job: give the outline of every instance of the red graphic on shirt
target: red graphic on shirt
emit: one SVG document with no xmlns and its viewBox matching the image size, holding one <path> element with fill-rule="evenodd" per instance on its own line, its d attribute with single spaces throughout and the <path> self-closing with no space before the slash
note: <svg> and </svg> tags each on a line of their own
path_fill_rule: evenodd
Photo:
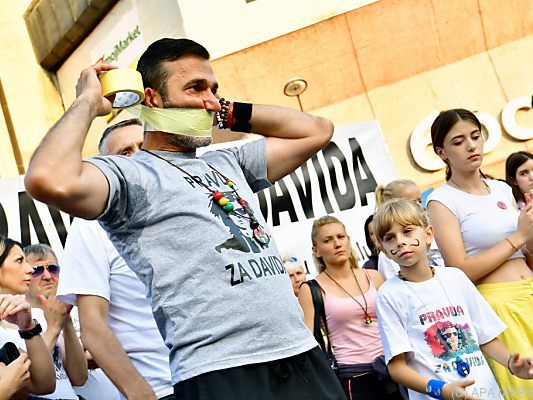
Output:
<svg viewBox="0 0 533 400">
<path fill-rule="evenodd" d="M 434 357 L 447 361 L 455 359 L 458 355 L 471 353 L 478 350 L 477 346 L 471 335 L 469 324 L 455 324 L 449 321 L 442 321 L 431 326 L 424 332 L 425 340 L 431 351 Z"/>
<path fill-rule="evenodd" d="M 508 208 L 507 207 L 506 204 L 502 201 L 498 201 L 497 203 L 498 207 L 504 210 Z"/>
</svg>

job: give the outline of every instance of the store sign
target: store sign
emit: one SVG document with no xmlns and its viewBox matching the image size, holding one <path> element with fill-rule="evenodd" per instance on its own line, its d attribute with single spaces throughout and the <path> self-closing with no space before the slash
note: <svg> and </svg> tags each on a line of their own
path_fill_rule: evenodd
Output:
<svg viewBox="0 0 533 400">
<path fill-rule="evenodd" d="M 428 171 L 436 171 L 445 167 L 444 162 L 433 152 L 430 132 L 430 128 L 438 115 L 438 111 L 433 111 L 419 123 L 411 135 L 409 144 L 412 157 L 418 166 Z M 519 125 L 516 120 L 516 114 L 519 109 L 527 109 L 531 110 L 531 97 L 525 96 L 511 100 L 506 104 L 502 112 L 502 125 L 506 132 L 512 137 L 517 140 L 528 140 L 533 138 L 533 127 L 523 127 Z M 481 112 L 474 113 L 484 127 L 487 134 L 484 145 L 484 154 L 487 154 L 494 150 L 501 141 L 502 133 L 501 126 L 495 117 L 487 113 Z"/>
<path fill-rule="evenodd" d="M 140 36 L 140 28 L 138 24 L 134 29 L 130 31 L 124 39 L 119 41 L 118 43 L 114 44 L 112 53 L 108 56 L 104 55 L 100 56 L 96 62 L 100 62 L 110 64 L 112 64 L 116 62 L 120 54 L 129 47 L 132 42 Z"/>
</svg>

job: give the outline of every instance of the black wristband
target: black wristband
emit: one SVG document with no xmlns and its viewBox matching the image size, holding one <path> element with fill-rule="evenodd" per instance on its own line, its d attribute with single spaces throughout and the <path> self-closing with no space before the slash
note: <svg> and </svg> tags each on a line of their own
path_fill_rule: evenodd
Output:
<svg viewBox="0 0 533 400">
<path fill-rule="evenodd" d="M 251 130 L 251 126 L 250 121 L 252 113 L 252 104 L 247 103 L 233 102 L 233 120 L 235 121 L 230 128 L 233 131 L 244 132 L 249 133 Z"/>
<path fill-rule="evenodd" d="M 22 339 L 30 339 L 37 335 L 38 335 L 42 332 L 42 328 L 41 326 L 36 319 L 33 319 L 35 325 L 32 329 L 26 330 L 18 330 L 19 334 Z"/>
</svg>

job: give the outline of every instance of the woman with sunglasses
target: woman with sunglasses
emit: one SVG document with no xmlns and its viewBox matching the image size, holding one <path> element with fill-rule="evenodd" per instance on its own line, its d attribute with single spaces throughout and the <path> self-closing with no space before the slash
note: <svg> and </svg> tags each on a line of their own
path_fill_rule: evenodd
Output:
<svg viewBox="0 0 533 400">
<path fill-rule="evenodd" d="M 433 149 L 446 165 L 446 184 L 432 192 L 428 201 L 428 214 L 435 231 L 435 238 L 446 264 L 459 268 L 476 284 L 477 288 L 508 328 L 498 337 L 512 351 L 524 356 L 533 355 L 533 330 L 531 326 L 531 312 L 533 308 L 533 275 L 527 264 L 532 260 L 533 240 L 533 206 L 529 203 L 520 213 L 517 209 L 511 189 L 506 183 L 488 179 L 481 171 L 484 142 L 479 119 L 471 112 L 463 109 L 453 109 L 440 113 L 432 125 L 431 130 Z M 530 399 L 533 392 L 533 381 L 518 380 L 504 367 L 489 358 L 489 363 L 506 399 Z"/>
<path fill-rule="evenodd" d="M 13 396 L 7 392 L 0 392 L 8 398 L 26 398 L 27 393 L 40 394 L 46 394 L 55 391 L 55 371 L 52 358 L 40 334 L 42 329 L 32 318 L 30 305 L 21 294 L 27 294 L 33 269 L 26 261 L 21 244 L 13 240 L 0 236 L 0 347 L 7 342 L 13 342 L 17 347 L 25 350 L 31 363 L 29 367 L 29 378 L 24 374 L 18 374 L 19 382 L 7 382 L 12 392 L 18 385 L 21 389 Z M 8 379 L 0 379 L 0 389 Z M 22 368 L 19 361 L 15 360 L 15 367 Z M 20 380 L 27 380 L 27 384 L 22 385 Z M 1 374 L 6 369 L 0 369 Z"/>
</svg>

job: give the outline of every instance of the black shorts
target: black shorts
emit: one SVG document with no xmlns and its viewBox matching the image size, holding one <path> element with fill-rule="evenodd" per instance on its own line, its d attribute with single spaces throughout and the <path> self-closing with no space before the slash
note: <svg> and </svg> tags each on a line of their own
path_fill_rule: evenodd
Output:
<svg viewBox="0 0 533 400">
<path fill-rule="evenodd" d="M 253 364 L 210 372 L 197 376 L 174 385 L 174 393 L 177 400 L 346 400 L 346 397 L 336 376 L 329 366 L 323 352 L 317 347 L 302 354 L 284 359 L 257 364 Z"/>
</svg>

